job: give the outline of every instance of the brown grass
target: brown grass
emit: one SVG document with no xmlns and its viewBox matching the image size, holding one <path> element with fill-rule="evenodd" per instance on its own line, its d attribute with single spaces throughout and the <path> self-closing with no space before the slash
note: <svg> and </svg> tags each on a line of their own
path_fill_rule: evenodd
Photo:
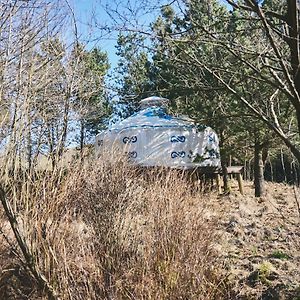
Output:
<svg viewBox="0 0 300 300">
<path fill-rule="evenodd" d="M 220 261 L 213 247 L 216 238 L 215 221 L 205 219 L 205 199 L 203 195 L 194 195 L 191 186 L 187 180 L 174 171 L 140 171 L 121 160 L 113 163 L 100 161 L 86 166 L 78 166 L 68 171 L 59 181 L 57 174 L 38 176 L 31 182 L 27 179 L 17 183 L 9 183 L 8 196 L 17 213 L 18 226 L 27 243 L 39 272 L 44 276 L 60 299 L 223 299 L 230 298 L 225 278 L 220 271 Z M 2 270 L 0 277 L 0 299 L 47 299 L 44 293 L 37 285 L 34 277 L 27 267 L 17 246 L 13 251 L 14 238 L 4 217 L 2 223 L 0 266 Z"/>
</svg>

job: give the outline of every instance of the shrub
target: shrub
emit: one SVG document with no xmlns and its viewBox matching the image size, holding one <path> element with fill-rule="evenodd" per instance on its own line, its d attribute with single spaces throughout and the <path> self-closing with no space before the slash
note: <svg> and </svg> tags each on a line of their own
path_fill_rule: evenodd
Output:
<svg viewBox="0 0 300 300">
<path fill-rule="evenodd" d="M 10 188 L 9 198 L 12 203 L 18 202 L 18 224 L 29 248 L 38 270 L 61 299 L 227 299 L 229 291 L 224 277 L 220 271 L 220 261 L 214 249 L 214 241 L 218 238 L 215 228 L 215 220 L 209 220 L 204 217 L 206 211 L 204 197 L 194 193 L 190 184 L 178 171 L 161 169 L 157 170 L 142 170 L 129 165 L 120 159 L 114 162 L 101 161 L 84 166 L 80 165 L 69 170 L 61 181 L 44 175 L 40 178 L 36 178 L 32 186 L 28 189 L 28 182 Z M 18 249 L 13 261 L 13 270 L 19 269 L 32 283 L 30 290 L 31 299 L 45 296 L 34 282 L 35 277 L 20 261 L 21 254 Z M 18 291 L 29 292 L 18 277 L 14 282 L 7 280 L 7 285 L 13 286 L 15 295 Z M 19 195 L 21 199 L 14 199 L 15 195 Z M 6 274 L 1 273 L 2 280 Z"/>
</svg>

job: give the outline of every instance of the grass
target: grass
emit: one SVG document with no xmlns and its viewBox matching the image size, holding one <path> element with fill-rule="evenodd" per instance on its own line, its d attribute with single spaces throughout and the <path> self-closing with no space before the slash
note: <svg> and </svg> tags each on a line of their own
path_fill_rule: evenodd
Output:
<svg viewBox="0 0 300 300">
<path fill-rule="evenodd" d="M 274 271 L 274 267 L 271 263 L 267 261 L 263 261 L 257 268 L 257 270 L 253 273 L 254 277 L 255 280 L 258 281 L 267 286 L 271 286 L 272 281 L 276 279 L 277 277 L 276 271 L 275 273 Z"/>
<path fill-rule="evenodd" d="M 284 259 L 288 259 L 290 258 L 289 255 L 284 252 L 280 250 L 277 250 L 273 252 L 270 256 L 270 257 L 279 259 L 284 260 Z"/>
<path fill-rule="evenodd" d="M 202 218 L 205 214 L 205 197 L 194 192 L 190 183 L 177 172 L 168 170 L 139 170 L 120 159 L 114 162 L 107 161 L 75 166 L 67 171 L 50 174 L 45 172 L 31 180 L 29 175 L 19 176 L 18 181 L 12 180 L 6 183 L 7 197 L 16 213 L 18 226 L 38 271 L 54 290 L 56 299 L 220 299 L 231 299 L 230 290 L 226 281 L 226 277 L 221 270 L 221 261 L 214 249 L 214 242 L 218 237 L 216 230 L 216 220 Z M 0 236 L 0 299 L 45 299 L 50 298 L 38 284 L 34 275 L 28 268 L 28 264 L 16 244 L 8 223 L 2 211 L 0 221 L 2 232 Z"/>
</svg>

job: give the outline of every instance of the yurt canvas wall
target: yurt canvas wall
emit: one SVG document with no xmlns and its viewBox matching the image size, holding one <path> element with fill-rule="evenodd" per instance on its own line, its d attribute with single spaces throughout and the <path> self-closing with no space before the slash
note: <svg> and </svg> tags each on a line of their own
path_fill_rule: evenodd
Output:
<svg viewBox="0 0 300 300">
<path fill-rule="evenodd" d="M 166 114 L 164 109 L 160 107 L 154 106 L 145 108 L 132 116 L 113 126 L 109 129 L 99 134 L 96 138 L 96 148 L 98 155 L 103 151 L 111 152 L 117 151 L 125 153 L 133 163 L 144 166 L 165 166 L 179 168 L 191 168 L 199 166 L 219 167 L 220 163 L 218 140 L 216 133 L 209 127 L 199 127 L 190 120 L 184 118 L 174 117 Z"/>
</svg>

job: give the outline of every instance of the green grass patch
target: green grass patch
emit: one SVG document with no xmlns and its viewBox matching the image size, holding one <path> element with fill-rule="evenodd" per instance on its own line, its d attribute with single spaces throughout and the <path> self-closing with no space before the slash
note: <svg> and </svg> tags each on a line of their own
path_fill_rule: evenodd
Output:
<svg viewBox="0 0 300 300">
<path fill-rule="evenodd" d="M 289 255 L 284 252 L 280 250 L 277 250 L 273 252 L 270 256 L 270 257 L 280 259 L 289 259 L 290 257 Z"/>
</svg>

